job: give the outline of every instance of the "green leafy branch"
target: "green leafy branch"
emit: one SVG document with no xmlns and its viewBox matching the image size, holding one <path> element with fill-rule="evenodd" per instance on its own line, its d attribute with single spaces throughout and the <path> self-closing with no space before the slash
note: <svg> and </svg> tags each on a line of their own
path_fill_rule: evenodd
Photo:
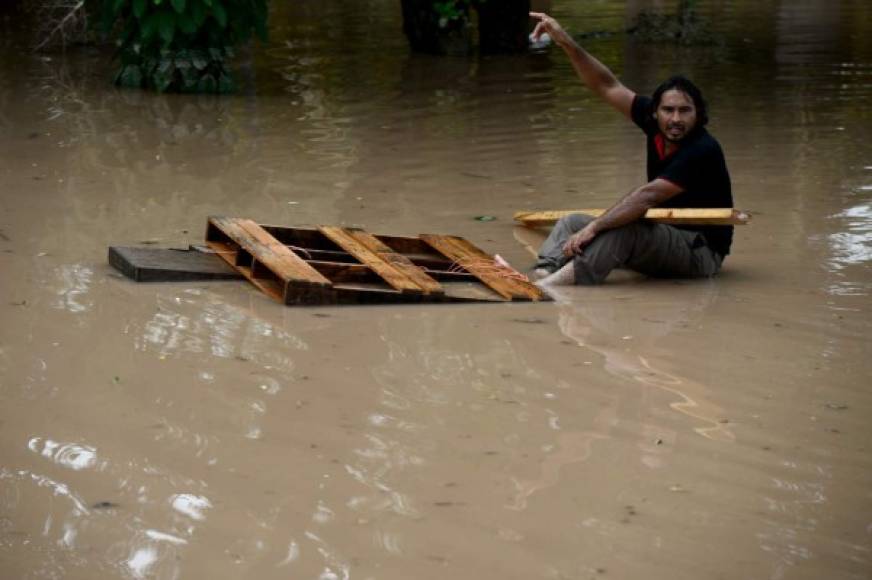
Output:
<svg viewBox="0 0 872 580">
<path fill-rule="evenodd" d="M 233 56 L 235 47 L 251 38 L 254 33 L 264 42 L 267 37 L 268 0 L 103 0 L 103 27 L 108 32 L 116 34 L 121 67 L 115 78 L 116 84 L 129 87 L 147 87 L 162 92 L 231 92 L 234 87 L 226 62 Z"/>
</svg>

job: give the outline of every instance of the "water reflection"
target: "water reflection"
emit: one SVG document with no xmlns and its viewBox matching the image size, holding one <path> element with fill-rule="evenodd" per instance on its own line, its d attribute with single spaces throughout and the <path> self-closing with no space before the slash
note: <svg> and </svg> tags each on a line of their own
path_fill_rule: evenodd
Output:
<svg viewBox="0 0 872 580">
<path fill-rule="evenodd" d="M 170 498 L 170 502 L 174 510 L 194 520 L 200 521 L 205 520 L 205 511 L 212 507 L 212 505 L 208 498 L 191 494 L 176 494 Z"/>
<path fill-rule="evenodd" d="M 72 491 L 68 485 L 46 476 L 26 470 L 21 470 L 13 471 L 4 467 L 0 469 L 0 480 L 21 481 L 31 481 L 39 487 L 49 489 L 54 496 L 60 496 L 68 498 L 73 505 L 74 509 L 72 514 L 77 516 L 89 514 L 89 510 L 78 494 Z M 9 507 L 15 507 L 13 502 Z"/>
<path fill-rule="evenodd" d="M 94 272 L 92 267 L 81 264 L 70 264 L 61 266 L 56 271 L 57 281 L 55 307 L 74 313 L 83 313 L 93 307 L 93 300 L 89 295 L 93 282 Z"/>
<path fill-rule="evenodd" d="M 840 231 L 830 234 L 828 238 L 832 254 L 830 264 L 833 269 L 840 270 L 846 266 L 866 263 L 872 260 L 872 203 L 868 202 L 848 208 L 835 216 L 843 224 Z"/>
<path fill-rule="evenodd" d="M 304 340 L 259 317 L 252 316 L 244 308 L 218 300 L 212 300 L 200 290 L 190 289 L 169 298 L 163 295 L 157 296 L 158 310 L 145 325 L 140 336 L 135 339 L 137 349 L 143 351 L 156 350 L 161 357 L 178 356 L 184 353 L 207 353 L 220 358 L 238 358 L 257 362 L 265 368 L 291 372 L 295 366 L 292 358 L 282 352 L 286 349 L 292 351 L 305 351 L 310 348 Z M 267 378 L 263 390 L 274 394 L 279 389 L 272 379 Z"/>
<path fill-rule="evenodd" d="M 105 280 L 104 250 L 108 241 L 176 241 L 212 212 L 272 217 L 279 223 L 375 222 L 406 231 L 444 230 L 509 248 L 508 212 L 528 205 L 562 208 L 570 199 L 606 203 L 642 172 L 638 135 L 622 129 L 577 86 L 565 61 L 555 57 L 437 60 L 407 55 L 398 20 L 398 4 L 331 0 L 276 5 L 278 41 L 252 65 L 260 84 L 241 97 L 205 98 L 107 90 L 99 59 L 72 55 L 50 62 L 4 54 L 0 79 L 1 164 L 14 185 L 2 194 L 4 249 L 36 259 L 43 277 L 0 276 L 0 293 L 19 303 L 0 337 L 1 427 L 11 462 L 1 468 L 0 546 L 7 561 L 30 559 L 30 575 L 181 578 L 217 574 L 307 578 L 471 576 L 504 567 L 519 577 L 540 577 L 546 560 L 554 576 L 581 577 L 590 559 L 632 544 L 636 557 L 614 557 L 609 575 L 623 578 L 626 561 L 660 562 L 686 558 L 688 537 L 747 537 L 750 575 L 810 576 L 820 569 L 863 573 L 868 567 L 862 497 L 831 486 L 832 477 L 868 488 L 861 457 L 851 471 L 815 475 L 816 464 L 781 465 L 756 456 L 750 426 L 738 441 L 719 404 L 739 413 L 755 409 L 744 397 L 764 380 L 785 400 L 785 421 L 757 429 L 759 441 L 790 439 L 781 455 L 803 457 L 803 397 L 855 397 L 845 415 L 867 410 L 856 382 L 864 375 L 863 308 L 823 332 L 827 375 L 806 375 L 802 353 L 819 350 L 821 332 L 786 333 L 765 346 L 776 355 L 744 391 L 716 393 L 688 367 L 713 344 L 734 347 L 760 329 L 748 301 L 725 309 L 718 288 L 753 296 L 757 306 L 813 325 L 821 287 L 830 291 L 830 311 L 868 295 L 870 215 L 867 148 L 868 32 L 859 3 L 728 2 L 713 8 L 729 28 L 742 29 L 735 47 L 718 62 L 709 52 L 657 50 L 617 37 L 591 41 L 633 86 L 650 87 L 670 69 L 690 69 L 715 99 L 717 129 L 734 163 L 738 198 L 761 210 L 761 223 L 739 233 L 734 271 L 767 270 L 766 280 L 732 277 L 709 285 L 614 287 L 534 311 L 548 324 L 507 323 L 509 309 L 348 309 L 324 319 L 227 287 L 140 286 Z M 704 522 L 627 526 L 614 521 L 610 503 L 634 491 L 628 475 L 657 503 L 655 483 L 678 472 Z M 575 30 L 617 29 L 631 3 L 557 4 Z M 689 563 L 711 576 L 723 569 L 726 556 L 700 548 Z M 105 365 L 121 368 L 126 380 L 108 387 L 96 380 Z M 88 333 L 49 347 L 71 318 Z M 852 444 L 815 441 L 807 447 L 845 457 Z M 687 442 L 719 451 L 716 461 L 675 449 Z M 471 222 L 469 215 L 500 213 L 492 225 Z M 751 491 L 741 478 L 750 473 L 765 482 Z M 653 578 L 676 577 L 673 568 L 646 571 Z M 732 337 L 720 332 L 738 321 L 748 324 Z M 860 184 L 832 196 L 832 183 Z M 602 474 L 607 490 L 586 485 Z M 857 422 L 856 447 L 865 433 Z"/>
<path fill-rule="evenodd" d="M 335 548 L 331 546 L 316 534 L 306 531 L 305 536 L 315 544 L 317 551 L 325 561 L 326 565 L 318 576 L 318 580 L 349 580 L 350 577 L 351 567 L 346 558 L 338 554 Z"/>
<path fill-rule="evenodd" d="M 35 437 L 28 441 L 28 449 L 64 467 L 78 471 L 91 468 L 97 466 L 97 453 L 94 447 L 70 443 L 60 443 L 52 440 Z M 99 469 L 105 468 L 104 462 Z"/>
<path fill-rule="evenodd" d="M 829 469 L 818 466 L 803 466 L 786 460 L 781 466 L 785 477 L 771 478 L 771 495 L 767 494 L 762 498 L 773 517 L 765 521 L 768 529 L 757 534 L 760 549 L 773 555 L 772 578 L 783 578 L 789 570 L 814 557 L 817 549 L 808 538 L 817 531 L 822 504 L 828 503 L 828 498 L 825 492 L 827 484 L 831 483 L 832 475 Z M 794 481 L 802 473 L 812 473 L 820 479 L 813 481 Z"/>
<path fill-rule="evenodd" d="M 300 556 L 300 549 L 299 545 L 295 540 L 291 540 L 288 546 L 287 554 L 285 558 L 277 563 L 276 567 L 286 566 L 297 561 Z"/>
<path fill-rule="evenodd" d="M 584 351 L 585 365 L 593 365 L 592 359 L 601 359 L 604 370 L 619 379 L 623 385 L 641 384 L 664 392 L 679 399 L 668 404 L 671 409 L 706 426 L 687 426 L 698 434 L 717 441 L 733 441 L 736 437 L 722 419 L 722 410 L 707 401 L 711 394 L 706 386 L 661 368 L 660 360 L 669 361 L 669 353 L 658 345 L 674 329 L 688 327 L 706 311 L 717 298 L 716 284 L 703 282 L 683 289 L 684 299 L 659 300 L 650 294 L 658 295 L 661 290 L 629 288 L 624 295 L 604 301 L 578 289 L 562 290 L 558 299 L 560 331 Z M 648 468 L 666 468 L 665 455 L 674 447 L 678 434 L 668 426 L 648 421 L 637 422 L 635 415 L 620 410 L 623 406 L 620 401 L 631 393 L 618 391 L 611 398 L 611 403 L 602 407 L 589 424 L 591 429 L 558 434 L 554 444 L 542 449 L 546 452 L 537 477 L 530 479 L 513 478 L 515 494 L 508 508 L 526 510 L 528 498 L 538 492 L 560 482 L 560 470 L 566 466 L 587 461 L 598 441 L 610 439 L 618 428 L 638 432 L 639 461 Z M 659 403 L 645 391 L 631 395 L 639 398 L 643 417 L 656 417 L 652 409 Z M 553 429 L 559 429 L 556 412 L 545 410 L 552 415 L 550 423 Z M 642 305 L 634 303 L 633 291 L 649 294 L 634 296 Z M 642 314 L 642 323 L 636 320 Z"/>
<path fill-rule="evenodd" d="M 155 530 L 148 529 L 143 531 L 137 531 L 129 542 L 119 543 L 110 550 L 110 557 L 118 553 L 122 555 L 116 556 L 117 565 L 123 576 L 137 580 L 149 578 L 173 579 L 181 577 L 181 570 L 178 561 L 181 556 L 180 548 L 186 546 L 187 541 L 176 536 Z"/>
<path fill-rule="evenodd" d="M 150 529 L 145 530 L 145 535 L 149 538 L 156 541 L 163 541 L 178 545 L 184 545 L 188 544 L 188 540 L 177 536 L 156 530 Z"/>
<path fill-rule="evenodd" d="M 711 392 L 707 386 L 668 370 L 670 353 L 659 346 L 663 338 L 678 328 L 687 328 L 703 317 L 706 311 L 717 299 L 719 287 L 717 281 L 701 281 L 683 285 L 685 300 L 677 300 L 674 295 L 665 300 L 644 296 L 637 297 L 642 306 L 631 304 L 632 296 L 617 296 L 595 301 L 577 291 L 562 290 L 559 323 L 561 332 L 581 347 L 602 356 L 605 371 L 630 384 L 637 383 L 663 391 L 675 400 L 669 403 L 669 408 L 706 425 L 692 427 L 693 431 L 707 438 L 722 441 L 732 441 L 736 438 L 723 418 L 723 410 L 710 402 Z M 650 288 L 642 290 L 636 288 L 636 292 L 655 294 L 657 290 Z M 642 324 L 634 320 L 641 315 Z"/>
<path fill-rule="evenodd" d="M 506 506 L 514 510 L 525 510 L 528 506 L 528 500 L 532 495 L 557 484 L 560 480 L 560 472 L 563 467 L 576 463 L 583 462 L 589 458 L 593 451 L 593 444 L 598 440 L 607 439 L 611 436 L 599 432 L 595 429 L 587 432 L 561 434 L 557 436 L 554 450 L 550 448 L 541 463 L 539 475 L 535 479 L 527 480 L 522 480 L 512 477 L 512 483 L 515 489 L 512 501 Z M 617 422 L 612 410 L 606 410 L 595 420 L 597 425 L 606 432 Z"/>
</svg>

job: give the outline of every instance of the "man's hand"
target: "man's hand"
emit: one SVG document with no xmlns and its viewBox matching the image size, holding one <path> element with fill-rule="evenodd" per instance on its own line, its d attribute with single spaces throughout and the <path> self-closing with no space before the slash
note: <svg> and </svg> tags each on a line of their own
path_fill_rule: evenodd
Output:
<svg viewBox="0 0 872 580">
<path fill-rule="evenodd" d="M 568 34 L 555 19 L 544 13 L 534 12 L 529 13 L 531 18 L 538 21 L 531 35 L 533 40 L 538 41 L 540 37 L 543 33 L 547 33 L 555 43 L 561 46 L 572 40 Z"/>
<path fill-rule="evenodd" d="M 590 224 L 570 237 L 565 244 L 563 248 L 563 252 L 565 256 L 570 257 L 582 253 L 584 248 L 591 243 L 597 234 L 594 228 Z"/>
</svg>

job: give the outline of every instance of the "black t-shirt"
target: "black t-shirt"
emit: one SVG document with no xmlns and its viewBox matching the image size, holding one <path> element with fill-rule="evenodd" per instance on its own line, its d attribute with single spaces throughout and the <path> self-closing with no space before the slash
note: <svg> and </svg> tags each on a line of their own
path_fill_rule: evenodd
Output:
<svg viewBox="0 0 872 580">
<path fill-rule="evenodd" d="M 650 97 L 636 95 L 632 105 L 632 120 L 647 134 L 647 176 L 649 181 L 659 178 L 667 180 L 683 188 L 682 192 L 663 203 L 658 207 L 715 208 L 733 208 L 730 179 L 722 150 L 718 142 L 702 127 L 696 129 L 681 141 L 677 150 L 662 159 L 658 147 L 658 142 L 663 139 L 652 113 L 652 101 Z M 709 247 L 722 256 L 729 254 L 733 233 L 733 226 L 675 226 L 703 233 Z"/>
</svg>

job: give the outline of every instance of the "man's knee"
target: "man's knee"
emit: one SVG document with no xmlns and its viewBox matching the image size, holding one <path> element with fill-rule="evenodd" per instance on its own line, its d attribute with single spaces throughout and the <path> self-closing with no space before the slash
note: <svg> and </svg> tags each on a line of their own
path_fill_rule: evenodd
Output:
<svg viewBox="0 0 872 580">
<path fill-rule="evenodd" d="M 634 222 L 623 226 L 604 231 L 597 235 L 595 239 L 591 242 L 590 246 L 597 246 L 614 249 L 619 247 L 628 250 L 632 248 L 640 237 L 644 236 L 646 225 L 638 222 Z"/>
<path fill-rule="evenodd" d="M 593 221 L 594 217 L 589 215 L 576 213 L 564 216 L 559 219 L 558 224 L 569 229 L 569 230 L 576 231 L 580 230 L 592 221 Z"/>
<path fill-rule="evenodd" d="M 721 267 L 723 258 L 706 247 L 701 247 L 693 251 L 693 277 L 712 277 L 718 274 Z"/>
</svg>

